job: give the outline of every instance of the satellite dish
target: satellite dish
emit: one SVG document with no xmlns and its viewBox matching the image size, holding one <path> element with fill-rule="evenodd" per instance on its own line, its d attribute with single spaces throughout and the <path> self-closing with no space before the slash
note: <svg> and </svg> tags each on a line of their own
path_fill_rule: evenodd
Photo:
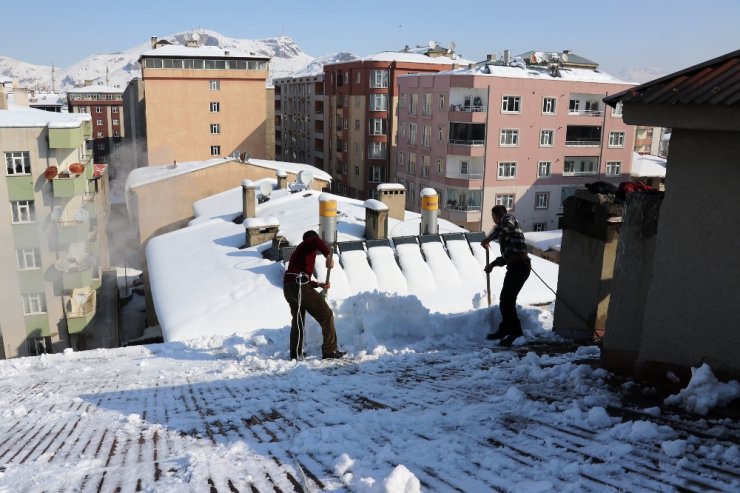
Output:
<svg viewBox="0 0 740 493">
<path fill-rule="evenodd" d="M 448 52 L 450 53 L 454 51 L 456 46 L 455 42 L 454 41 L 450 41 L 448 48 Z"/>
<path fill-rule="evenodd" d="M 200 35 L 198 33 L 194 32 L 193 34 L 192 32 L 191 39 L 194 41 L 199 41 L 200 37 Z"/>
<path fill-rule="evenodd" d="M 563 62 L 567 62 L 568 60 L 568 55 L 566 53 L 562 53 L 561 56 L 561 58 Z"/>
<path fill-rule="evenodd" d="M 232 153 L 232 158 L 237 159 L 241 158 L 240 157 L 240 152 L 237 150 Z"/>
<path fill-rule="evenodd" d="M 309 171 L 305 170 L 298 172 L 297 178 L 297 182 L 307 187 L 309 186 L 309 185 L 313 180 L 313 175 Z"/>
<path fill-rule="evenodd" d="M 184 38 L 186 41 L 190 41 L 192 38 L 192 34 L 190 33 L 186 33 L 184 34 Z"/>
<path fill-rule="evenodd" d="M 244 160 L 245 162 L 249 161 L 249 160 L 251 157 L 251 153 L 247 152 L 246 154 L 245 152 Z"/>
<path fill-rule="evenodd" d="M 430 49 L 434 49 L 436 46 L 436 42 L 434 40 L 430 40 L 428 43 L 428 45 Z"/>
<path fill-rule="evenodd" d="M 65 258 L 59 258 L 54 264 L 55 267 L 58 271 L 66 273 L 69 270 L 70 266 L 70 262 Z"/>
<path fill-rule="evenodd" d="M 259 189 L 261 194 L 265 197 L 271 196 L 270 195 L 272 191 L 272 186 L 269 182 L 264 182 L 260 184 Z"/>
</svg>

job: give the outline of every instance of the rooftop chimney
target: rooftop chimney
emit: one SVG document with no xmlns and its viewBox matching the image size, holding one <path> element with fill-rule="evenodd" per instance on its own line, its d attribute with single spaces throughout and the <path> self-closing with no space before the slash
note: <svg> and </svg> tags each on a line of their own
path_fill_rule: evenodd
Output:
<svg viewBox="0 0 740 493">
<path fill-rule="evenodd" d="M 383 203 L 374 199 L 367 199 L 364 203 L 366 213 L 365 218 L 365 239 L 387 239 L 388 235 L 388 207 Z"/>
<path fill-rule="evenodd" d="M 157 39 L 157 37 L 155 36 L 153 36 L 150 38 L 151 44 L 152 49 L 156 49 Z"/>
<path fill-rule="evenodd" d="M 504 64 L 508 66 L 509 65 L 511 60 L 510 57 L 510 51 L 509 49 L 505 49 L 504 52 Z"/>
<path fill-rule="evenodd" d="M 256 206 L 257 202 L 256 195 L 256 185 L 250 180 L 245 179 L 242 182 L 243 214 L 244 220 L 256 217 Z"/>
<path fill-rule="evenodd" d="M 435 189 L 431 188 L 424 188 L 420 193 L 422 204 L 422 218 L 420 228 L 420 234 L 439 234 L 437 221 L 438 209 L 438 195 Z"/>
<path fill-rule="evenodd" d="M 394 183 L 382 183 L 377 186 L 379 200 L 389 208 L 389 217 L 402 221 L 405 221 L 405 188 L 402 184 Z"/>
<path fill-rule="evenodd" d="M 486 60 L 489 61 L 495 61 L 496 59 L 496 55 L 494 54 L 487 54 L 486 56 Z"/>
<path fill-rule="evenodd" d="M 277 188 L 279 189 L 283 189 L 287 188 L 287 173 L 283 170 L 276 170 L 277 184 Z"/>
</svg>

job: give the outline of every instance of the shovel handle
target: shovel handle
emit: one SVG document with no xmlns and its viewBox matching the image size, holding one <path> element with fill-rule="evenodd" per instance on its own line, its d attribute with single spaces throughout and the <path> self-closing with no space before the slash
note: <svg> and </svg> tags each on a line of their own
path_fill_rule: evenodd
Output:
<svg viewBox="0 0 740 493">
<path fill-rule="evenodd" d="M 487 297 L 488 305 L 490 308 L 491 304 L 491 292 L 490 275 L 490 271 L 486 271 L 487 289 Z M 489 265 L 490 261 L 489 247 L 485 249 L 486 255 L 486 267 Z"/>
</svg>

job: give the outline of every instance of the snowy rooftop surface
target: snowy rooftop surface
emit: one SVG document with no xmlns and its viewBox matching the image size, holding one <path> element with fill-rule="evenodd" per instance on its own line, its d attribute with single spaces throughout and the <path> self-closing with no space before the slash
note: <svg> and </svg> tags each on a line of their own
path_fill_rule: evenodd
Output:
<svg viewBox="0 0 740 493">
<path fill-rule="evenodd" d="M 632 176 L 641 177 L 660 177 L 664 178 L 666 175 L 666 159 L 658 156 L 648 155 L 642 155 L 638 153 L 633 153 L 633 158 L 631 170 Z"/>
<path fill-rule="evenodd" d="M 102 85 L 87 85 L 89 86 L 78 87 L 67 90 L 67 93 L 77 94 L 100 93 L 124 93 L 124 88 Z"/>
<path fill-rule="evenodd" d="M 530 245 L 543 251 L 551 250 L 560 251 L 562 239 L 562 230 L 558 229 L 558 230 L 543 231 L 537 232 L 525 232 L 525 242 Z"/>
<path fill-rule="evenodd" d="M 595 346 L 548 356 L 524 347 L 490 350 L 482 340 L 490 324 L 485 309 L 454 315 L 432 314 L 413 300 L 368 294 L 358 300 L 355 311 L 338 320 L 339 341 L 369 348 L 352 355 L 351 361 L 321 361 L 315 357 L 320 337 L 315 326 L 308 327 L 307 350 L 312 356 L 301 362 L 285 360 L 283 353 L 289 330 L 261 330 L 245 336 L 203 338 L 197 341 L 47 355 L 0 361 L 0 457 L 0 492 L 82 491 L 209 492 L 326 491 L 372 493 L 468 492 L 739 491 L 740 442 L 737 420 L 706 412 L 738 395 L 739 384 L 720 384 L 706 365 L 696 369 L 689 385 L 666 398 L 631 381 L 624 382 L 595 367 L 600 353 Z M 552 340 L 550 311 L 524 307 L 522 316 L 525 333 L 532 340 Z"/>
<path fill-rule="evenodd" d="M 63 103 L 62 99 L 60 95 L 55 93 L 38 93 L 33 96 L 28 99 L 30 99 L 29 104 L 34 105 L 62 105 Z"/>
<path fill-rule="evenodd" d="M 38 127 L 61 128 L 76 128 L 80 126 L 82 122 L 91 120 L 91 115 L 84 113 L 56 113 L 28 107 L 15 105 L 10 105 L 9 110 L 0 110 L 0 127 Z"/>
<path fill-rule="evenodd" d="M 147 184 L 203 169 L 235 160 L 231 158 L 215 158 L 209 160 L 172 163 L 168 165 L 152 166 L 137 168 L 131 171 L 127 179 L 125 188 L 127 193 L 130 189 Z M 316 178 L 327 181 L 331 181 L 331 175 L 310 165 L 278 161 L 255 159 L 249 159 L 249 165 L 272 169 L 276 171 L 281 170 L 296 174 L 301 171 L 308 171 Z"/>
<path fill-rule="evenodd" d="M 403 62 L 410 63 L 433 64 L 447 65 L 458 64 L 468 64 L 473 62 L 469 60 L 463 59 L 454 54 L 452 57 L 441 56 L 437 57 L 430 57 L 426 55 L 418 53 L 410 53 L 394 51 L 384 51 L 361 58 L 362 61 L 372 61 Z M 337 64 L 353 62 L 357 60 L 351 60 L 346 62 L 336 62 Z"/>
<path fill-rule="evenodd" d="M 226 58 L 245 58 L 269 60 L 269 56 L 260 55 L 253 53 L 252 54 L 231 48 L 223 48 L 216 46 L 205 46 L 189 47 L 184 45 L 174 44 L 168 44 L 155 49 L 146 51 L 142 53 L 141 57 L 182 57 L 205 58 L 211 57 Z"/>
<path fill-rule="evenodd" d="M 548 69 L 537 66 L 528 66 L 525 68 L 518 66 L 508 66 L 489 64 L 480 65 L 472 68 L 461 68 L 440 73 L 442 74 L 469 75 L 509 78 L 524 78 L 557 81 L 593 82 L 598 83 L 625 84 L 634 84 L 623 81 L 611 75 L 606 73 L 588 69 L 574 68 L 561 68 L 559 72 L 561 77 L 552 77 Z M 399 76 L 401 77 L 438 75 L 440 74 L 410 74 Z"/>
<path fill-rule="evenodd" d="M 249 334 L 259 330 L 280 330 L 290 324 L 290 313 L 282 294 L 284 263 L 264 259 L 262 253 L 270 243 L 240 250 L 245 243 L 244 227 L 231 221 L 242 213 L 242 187 L 238 187 L 195 203 L 193 208 L 196 216 L 189 227 L 153 238 L 146 247 L 152 294 L 165 341 L 181 341 L 208 335 Z M 376 299 L 415 306 L 430 313 L 457 314 L 484 309 L 486 304 L 485 251 L 477 242 L 469 246 L 467 241 L 460 239 L 445 244 L 440 242 L 373 247 L 366 251 L 342 251 L 332 271 L 329 300 L 335 311 L 338 326 L 344 317 L 350 316 L 366 295 Z M 319 227 L 319 197 L 328 194 L 307 190 L 295 194 L 284 189 L 272 191 L 269 201 L 256 205 L 257 217 L 275 217 L 280 223 L 279 231 L 291 245 L 298 245 L 305 231 Z M 337 203 L 338 242 L 364 239 L 366 210 L 363 201 L 335 196 Z M 550 303 L 555 295 L 533 275 L 519 296 L 521 304 Z M 407 211 L 404 222 L 389 218 L 388 228 L 391 238 L 419 235 L 421 215 Z M 557 265 L 539 258 L 533 258 L 533 267 L 554 290 L 557 284 Z M 497 298 L 503 282 L 504 269 L 496 269 L 491 276 L 493 299 Z M 438 222 L 440 233 L 465 231 L 441 218 Z M 322 281 L 326 275 L 325 264 L 319 261 L 316 267 L 317 278 Z M 492 259 L 499 255 L 498 246 L 493 244 Z"/>
</svg>

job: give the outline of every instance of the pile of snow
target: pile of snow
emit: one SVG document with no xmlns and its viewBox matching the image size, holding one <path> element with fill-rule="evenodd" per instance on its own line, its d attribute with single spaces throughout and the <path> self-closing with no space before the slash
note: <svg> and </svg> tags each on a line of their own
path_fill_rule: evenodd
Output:
<svg viewBox="0 0 740 493">
<path fill-rule="evenodd" d="M 700 368 L 692 368 L 692 377 L 687 387 L 676 394 L 665 398 L 665 404 L 679 406 L 690 412 L 705 415 L 713 408 L 723 406 L 740 397 L 740 382 L 735 380 L 725 383 L 718 381 L 708 364 L 704 363 Z"/>
</svg>

